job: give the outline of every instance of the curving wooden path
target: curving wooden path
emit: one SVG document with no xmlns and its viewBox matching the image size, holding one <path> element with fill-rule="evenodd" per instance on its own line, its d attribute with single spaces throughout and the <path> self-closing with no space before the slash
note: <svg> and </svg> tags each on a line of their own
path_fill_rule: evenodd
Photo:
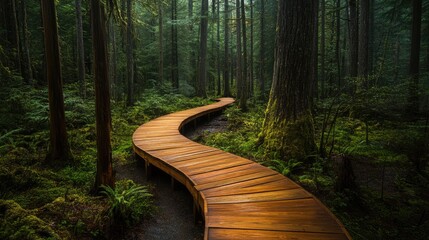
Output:
<svg viewBox="0 0 429 240">
<path fill-rule="evenodd" d="M 266 167 L 260 165 L 252 161 L 211 147 L 198 144 L 183 136 L 180 131 L 184 125 L 203 116 L 222 110 L 235 101 L 231 98 L 220 98 L 216 103 L 209 105 L 165 115 L 140 126 L 133 135 L 133 141 L 134 151 L 145 160 L 147 168 L 152 165 L 162 170 L 187 187 L 194 199 L 194 209 L 202 211 L 205 219 L 205 239 L 258 239 L 352 239 L 347 231 L 332 213 L 312 195 L 288 178 Z"/>
</svg>

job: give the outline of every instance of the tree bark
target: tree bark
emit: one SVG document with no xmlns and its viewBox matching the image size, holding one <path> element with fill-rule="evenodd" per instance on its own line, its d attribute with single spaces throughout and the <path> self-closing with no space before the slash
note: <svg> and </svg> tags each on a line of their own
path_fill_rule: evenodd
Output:
<svg viewBox="0 0 429 240">
<path fill-rule="evenodd" d="M 368 67 L 369 57 L 368 53 L 369 45 L 369 0 L 360 0 L 360 10 L 359 17 L 360 15 L 359 24 L 359 44 L 358 49 L 359 47 L 358 60 L 358 75 L 361 80 L 363 84 L 364 89 L 369 89 L 368 76 Z"/>
<path fill-rule="evenodd" d="M 419 79 L 420 51 L 421 33 L 422 6 L 422 0 L 412 0 L 412 27 L 411 46 L 409 70 L 410 77 L 409 92 L 409 105 L 408 110 L 410 115 L 414 117 L 418 114 L 419 110 L 419 95 L 418 91 Z"/>
<path fill-rule="evenodd" d="M 253 96 L 254 90 L 254 5 L 253 0 L 250 0 L 250 28 L 251 26 L 250 33 L 250 60 L 249 58 L 250 64 L 250 76 L 249 78 L 250 88 L 249 90 L 250 96 Z"/>
<path fill-rule="evenodd" d="M 224 37 L 225 35 L 224 44 L 224 62 L 223 71 L 224 89 L 223 96 L 228 97 L 232 96 L 231 95 L 230 89 L 229 74 L 229 69 L 231 64 L 229 56 L 229 0 L 224 0 Z"/>
<path fill-rule="evenodd" d="M 81 0 L 75 0 L 76 21 L 76 25 L 77 55 L 78 81 L 79 79 L 80 89 L 81 97 L 86 98 L 85 72 L 84 50 L 83 33 L 82 15 L 81 6 Z"/>
<path fill-rule="evenodd" d="M 241 33 L 242 33 L 241 29 L 241 25 L 240 0 L 236 0 L 236 50 L 237 48 L 236 57 L 236 76 L 237 94 L 237 98 L 241 101 L 243 93 L 243 87 L 244 81 L 242 67 L 242 49 L 241 42 L 242 38 Z"/>
<path fill-rule="evenodd" d="M 222 89 L 221 82 L 221 77 L 220 58 L 220 0 L 217 0 L 217 40 L 217 46 L 216 44 L 217 52 L 217 86 L 218 84 L 217 92 L 217 96 L 220 96 L 221 94 L 221 87 Z"/>
<path fill-rule="evenodd" d="M 260 41 L 259 62 L 259 66 L 260 64 L 259 71 L 259 84 L 260 98 L 261 100 L 265 100 L 265 53 L 266 49 L 265 42 L 265 33 L 264 35 L 265 27 L 265 0 L 261 0 L 260 21 Z"/>
<path fill-rule="evenodd" d="M 97 136 L 96 140 L 97 150 L 97 169 L 95 182 L 92 192 L 98 193 L 100 186 L 103 185 L 114 187 L 114 178 L 112 164 L 111 135 L 111 121 L 110 96 L 108 75 L 108 59 L 106 33 L 106 20 L 104 7 L 100 1 L 101 0 L 91 0 L 91 26 L 94 61 L 94 69 L 96 104 L 96 130 Z"/>
<path fill-rule="evenodd" d="M 321 98 L 325 98 L 326 96 L 326 88 L 325 65 L 326 45 L 326 30 L 325 32 L 326 24 L 326 0 L 322 0 L 321 5 L 321 47 L 320 45 L 321 51 L 321 62 L 320 77 L 319 81 L 321 82 Z"/>
<path fill-rule="evenodd" d="M 21 50 L 21 63 L 22 75 L 24 79 L 27 84 L 32 84 L 33 82 L 32 65 L 31 66 L 30 50 L 28 36 L 27 18 L 27 14 L 26 5 L 24 0 L 19 0 L 20 6 L 19 10 L 20 14 L 19 14 L 21 34 L 21 44 L 20 42 Z"/>
<path fill-rule="evenodd" d="M 159 49 L 159 53 L 158 72 L 159 84 L 163 84 L 164 61 L 164 56 L 163 37 L 163 9 L 162 2 L 158 2 L 158 16 L 159 34 L 158 39 Z"/>
<path fill-rule="evenodd" d="M 286 1 L 278 1 L 278 9 L 277 30 L 273 82 L 261 137 L 264 149 L 270 152 L 277 152 L 284 160 L 293 159 L 304 159 L 308 156 L 314 153 L 316 148 L 314 136 L 314 129 L 309 100 L 311 92 L 310 88 L 312 77 L 312 49 L 314 38 L 314 6 L 315 2 L 312 0 L 290 0 Z"/>
<path fill-rule="evenodd" d="M 318 65 L 319 61 L 318 60 L 319 56 L 318 51 L 319 53 L 319 36 L 318 38 L 319 32 L 319 27 L 318 29 L 319 23 L 319 0 L 315 0 L 314 7 L 314 14 L 315 12 L 314 21 L 314 31 L 313 38 L 314 36 L 313 43 L 313 52 L 312 71 L 312 75 L 311 96 L 312 96 L 311 100 L 314 98 L 318 99 L 318 89 L 318 69 L 319 69 Z"/>
<path fill-rule="evenodd" d="M 246 19 L 245 8 L 244 0 L 241 0 L 241 6 L 240 4 L 241 14 L 242 31 L 243 43 L 243 65 L 242 72 L 243 70 L 241 89 L 242 87 L 242 93 L 240 98 L 239 99 L 239 105 L 242 110 L 247 110 L 247 102 L 249 95 L 249 85 L 248 66 L 247 45 L 246 23 Z"/>
<path fill-rule="evenodd" d="M 350 62 L 349 73 L 350 77 L 357 77 L 358 57 L 358 23 L 357 8 L 357 4 L 356 0 L 349 0 L 349 42 Z"/>
<path fill-rule="evenodd" d="M 127 85 L 127 105 L 131 107 L 134 103 L 134 51 L 133 30 L 132 9 L 132 0 L 127 0 L 127 54 L 127 80 L 128 84 Z"/>
<path fill-rule="evenodd" d="M 72 159 L 66 128 L 62 82 L 60 55 L 58 38 L 57 19 L 54 1 L 41 1 L 41 7 L 44 32 L 45 59 L 46 63 L 46 75 L 48 84 L 49 106 L 50 134 L 50 141 L 49 150 L 46 158 L 46 162 L 53 165 L 61 165 L 73 162 Z"/>
<path fill-rule="evenodd" d="M 207 73 L 207 64 L 206 60 L 207 56 L 207 47 L 208 25 L 208 0 L 202 0 L 201 12 L 200 31 L 200 38 L 199 57 L 198 61 L 197 92 L 197 96 L 202 97 L 207 97 L 206 91 Z"/>
<path fill-rule="evenodd" d="M 172 46 L 172 85 L 174 89 L 178 89 L 179 87 L 179 83 L 178 62 L 178 53 L 177 24 L 177 0 L 172 0 L 172 5 L 171 14 L 172 24 L 171 28 Z"/>
</svg>

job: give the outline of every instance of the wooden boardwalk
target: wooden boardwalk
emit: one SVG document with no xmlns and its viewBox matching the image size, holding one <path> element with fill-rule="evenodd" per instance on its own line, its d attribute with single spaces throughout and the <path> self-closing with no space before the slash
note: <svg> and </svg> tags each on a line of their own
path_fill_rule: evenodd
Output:
<svg viewBox="0 0 429 240">
<path fill-rule="evenodd" d="M 194 209 L 202 212 L 205 219 L 205 239 L 255 239 L 259 240 L 272 239 L 351 239 L 347 231 L 332 213 L 312 195 L 288 178 L 266 167 L 260 165 L 252 161 L 214 148 L 196 143 L 183 136 L 180 131 L 184 125 L 198 118 L 217 112 L 234 102 L 233 98 L 222 98 L 214 104 L 169 114 L 151 121 L 139 127 L 133 135 L 133 141 L 134 151 L 145 160 L 147 169 L 153 165 L 167 173 L 173 178 L 186 186 L 194 198 Z"/>
</svg>

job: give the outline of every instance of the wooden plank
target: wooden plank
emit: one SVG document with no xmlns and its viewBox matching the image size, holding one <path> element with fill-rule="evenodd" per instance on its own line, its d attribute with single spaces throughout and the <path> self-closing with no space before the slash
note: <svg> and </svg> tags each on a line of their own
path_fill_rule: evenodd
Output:
<svg viewBox="0 0 429 240">
<path fill-rule="evenodd" d="M 343 240 L 348 239 L 343 234 L 321 233 L 314 233 L 279 231 L 255 230 L 240 229 L 220 228 L 212 228 L 212 227 L 208 229 L 208 238 L 214 240 L 239 240 L 243 239 L 250 240 L 276 240 L 280 239 L 287 240 Z"/>
<path fill-rule="evenodd" d="M 234 203 L 242 203 L 249 202 L 268 201 L 287 200 L 298 199 L 309 198 L 311 197 L 307 192 L 302 189 L 289 189 L 291 190 L 270 191 L 272 192 L 255 193 L 236 195 L 227 196 L 215 197 L 206 198 L 208 204 L 213 204 Z"/>
<path fill-rule="evenodd" d="M 186 186 L 193 196 L 196 203 L 204 210 L 205 218 L 205 239 L 215 239 L 345 239 L 351 238 L 340 222 L 313 196 L 289 179 L 272 170 L 251 161 L 220 150 L 195 143 L 180 134 L 180 129 L 186 123 L 205 115 L 221 110 L 234 101 L 230 98 L 221 98 L 219 102 L 209 105 L 169 114 L 151 121 L 139 127 L 133 135 L 133 150 L 151 164 L 161 169 Z"/>
<path fill-rule="evenodd" d="M 237 183 L 244 182 L 269 176 L 271 176 L 277 174 L 272 172 L 266 171 L 258 171 L 256 172 L 246 172 L 241 174 L 237 176 L 232 177 L 223 179 L 219 179 L 219 180 L 203 184 L 197 185 L 194 187 L 199 191 L 201 191 L 209 189 L 215 188 L 232 184 Z"/>
</svg>

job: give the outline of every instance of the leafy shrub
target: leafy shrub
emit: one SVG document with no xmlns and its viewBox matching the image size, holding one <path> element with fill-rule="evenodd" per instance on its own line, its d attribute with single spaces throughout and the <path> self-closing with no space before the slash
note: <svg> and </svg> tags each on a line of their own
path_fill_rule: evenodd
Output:
<svg viewBox="0 0 429 240">
<path fill-rule="evenodd" d="M 151 213 L 152 205 L 152 194 L 148 190 L 146 186 L 141 186 L 136 184 L 131 180 L 125 180 L 116 182 L 116 188 L 112 189 L 111 187 L 107 186 L 102 186 L 103 191 L 101 193 L 108 197 L 109 205 L 108 213 L 109 217 L 113 220 L 113 225 L 123 225 L 130 226 L 135 223 L 136 223 L 144 217 L 149 215 Z"/>
</svg>

